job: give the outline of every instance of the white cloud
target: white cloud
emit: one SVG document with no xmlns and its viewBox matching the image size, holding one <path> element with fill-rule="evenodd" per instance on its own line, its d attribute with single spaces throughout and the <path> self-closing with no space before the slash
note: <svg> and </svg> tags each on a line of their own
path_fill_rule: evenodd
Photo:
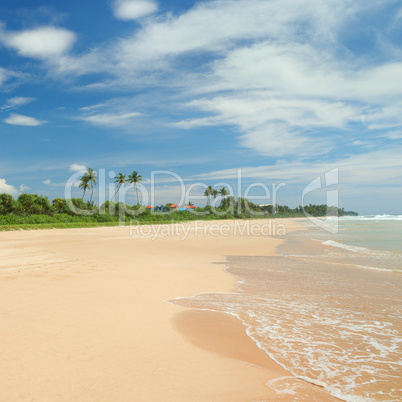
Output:
<svg viewBox="0 0 402 402">
<path fill-rule="evenodd" d="M 21 97 L 15 97 L 7 100 L 6 102 L 0 109 L 4 110 L 8 110 L 20 107 L 21 106 L 25 105 L 35 100 L 35 98 L 28 97 L 24 97 L 20 96 Z"/>
<path fill-rule="evenodd" d="M 287 153 L 296 153 L 308 145 L 307 131 L 321 127 L 334 128 L 344 130 L 349 124 L 363 122 L 369 130 L 393 127 L 402 125 L 401 113 L 402 107 L 396 100 L 402 96 L 402 85 L 396 76 L 402 76 L 402 64 L 390 64 L 353 72 L 349 66 L 339 64 L 324 50 L 314 48 L 309 45 L 279 45 L 266 42 L 248 47 L 242 47 L 228 53 L 228 56 L 213 63 L 212 74 L 199 84 L 200 91 L 214 93 L 224 91 L 228 94 L 190 101 L 187 106 L 190 110 L 194 108 L 213 116 L 176 122 L 176 127 L 187 128 L 209 125 L 235 125 L 244 134 L 240 137 L 242 144 L 266 155 L 283 155 Z M 385 105 L 371 108 L 372 102 L 381 102 Z M 279 121 L 282 129 L 275 132 L 270 128 L 278 126 Z M 280 134 L 284 133 L 288 141 L 281 141 Z M 328 150 L 328 143 L 321 146 L 322 151 Z M 313 137 L 310 142 L 318 145 Z"/>
<path fill-rule="evenodd" d="M 86 166 L 82 164 L 77 164 L 75 163 L 70 165 L 69 170 L 73 172 L 86 171 L 87 169 L 87 167 Z"/>
<path fill-rule="evenodd" d="M 255 40 L 270 36 L 284 39 L 300 33 L 300 25 L 305 25 L 328 35 L 334 25 L 333 20 L 338 17 L 334 12 L 331 17 L 328 5 L 307 0 L 300 0 L 296 6 L 294 1 L 288 0 L 274 1 L 244 0 L 242 1 L 213 1 L 201 3 L 187 12 L 175 18 L 169 18 L 161 22 L 151 22 L 136 36 L 121 42 L 121 50 L 137 50 L 136 54 L 132 54 L 130 58 L 156 58 L 167 55 L 176 55 L 184 52 L 195 51 L 211 51 L 224 50 L 228 44 L 235 40 Z M 318 16 L 321 12 L 325 12 L 326 16 L 325 24 Z M 327 2 L 334 5 L 334 0 Z M 269 15 L 270 24 L 266 22 Z M 306 34 L 310 31 L 306 29 Z"/>
<path fill-rule="evenodd" d="M 5 193 L 10 194 L 14 196 L 18 195 L 18 191 L 14 186 L 7 184 L 5 179 L 0 178 L 0 193 Z"/>
<path fill-rule="evenodd" d="M 108 103 L 104 102 L 106 103 L 101 103 L 93 105 L 80 108 L 79 110 L 85 112 L 90 112 L 94 110 L 101 109 L 99 108 L 107 107 L 108 105 Z"/>
<path fill-rule="evenodd" d="M 20 55 L 29 57 L 40 58 L 58 57 L 67 52 L 72 46 L 76 39 L 76 35 L 72 32 L 62 28 L 50 26 L 43 26 L 35 29 L 16 32 L 4 32 L 0 35 L 0 39 L 8 46 L 14 48 Z"/>
<path fill-rule="evenodd" d="M 364 123 L 371 129 L 376 129 L 392 128 L 402 126 L 402 102 L 396 102 L 380 107 L 373 107 L 367 110 L 362 114 L 361 118 Z"/>
<path fill-rule="evenodd" d="M 224 52 L 235 47 L 236 41 L 258 41 L 268 38 L 284 42 L 291 39 L 303 42 L 328 40 L 332 45 L 334 36 L 342 25 L 345 18 L 352 19 L 360 2 L 351 3 L 347 1 L 330 0 L 318 3 L 314 0 L 276 0 L 269 1 L 263 0 L 215 0 L 217 1 L 201 2 L 187 12 L 177 16 L 166 14 L 164 18 L 146 21 L 141 29 L 131 36 L 117 40 L 110 45 L 96 48 L 81 56 L 59 58 L 55 67 L 59 73 L 70 73 L 81 74 L 89 72 L 103 71 L 116 74 L 116 78 L 105 84 L 112 86 L 121 81 L 121 85 L 138 83 L 138 72 L 146 72 L 147 78 L 154 71 L 160 71 L 174 63 L 176 57 L 193 52 Z M 223 55 L 218 53 L 218 58 Z"/>
<path fill-rule="evenodd" d="M 230 95 L 207 99 L 202 99 L 190 102 L 187 107 L 197 108 L 205 112 L 214 113 L 214 117 L 189 120 L 179 122 L 173 125 L 183 128 L 189 128 L 208 125 L 233 125 L 238 127 L 243 134 L 239 137 L 243 146 L 254 149 L 263 154 L 280 156 L 288 154 L 303 153 L 309 152 L 319 154 L 328 152 L 331 147 L 328 140 L 319 144 L 314 138 L 308 138 L 308 130 L 326 127 L 332 127 L 343 128 L 347 123 L 360 119 L 355 108 L 342 102 L 332 102 L 320 100 L 291 98 L 284 97 L 275 99 L 271 92 L 259 91 L 245 91 Z"/>
<path fill-rule="evenodd" d="M 304 154 L 309 155 L 313 154 L 318 155 L 329 151 L 330 147 L 324 148 L 321 143 L 319 147 L 318 147 L 306 136 L 296 131 L 292 131 L 284 124 L 267 124 L 263 127 L 248 131 L 248 132 L 240 137 L 241 144 L 245 147 L 256 150 L 260 153 L 269 156 L 277 156 L 277 157 L 294 154 Z"/>
<path fill-rule="evenodd" d="M 383 137 L 394 140 L 397 140 L 402 139 L 402 130 L 397 130 L 393 131 L 390 131 L 383 135 Z"/>
<path fill-rule="evenodd" d="M 133 85 L 152 79 L 152 72 L 171 72 L 178 57 L 196 53 L 211 53 L 217 61 L 217 66 L 212 65 L 215 77 L 208 75 L 208 80 L 200 85 L 193 85 L 198 88 L 208 86 L 211 78 L 217 90 L 225 85 L 227 78 L 230 89 L 234 89 L 233 80 L 240 72 L 238 88 L 245 84 L 250 88 L 268 88 L 272 82 L 275 87 L 289 89 L 297 93 L 330 94 L 348 91 L 351 97 L 361 94 L 375 96 L 378 91 L 383 94 L 395 94 L 401 87 L 393 78 L 400 75 L 401 67 L 397 62 L 371 69 L 357 68 L 348 61 L 341 66 L 332 55 L 337 49 L 337 35 L 348 22 L 354 22 L 359 12 L 377 6 L 363 1 L 330 0 L 318 3 L 314 0 L 237 0 L 219 0 L 200 3 L 182 15 L 174 16 L 168 14 L 163 18 L 147 21 L 134 35 L 114 41 L 109 45 L 96 48 L 80 56 L 58 58 L 54 67 L 60 73 L 70 73 L 79 74 L 103 71 L 116 76 L 98 86 Z M 176 83 L 185 84 L 197 68 L 193 65 L 183 78 L 183 71 L 177 69 Z M 133 4 L 137 6 L 148 1 L 122 1 L 114 5 Z M 379 83 L 374 86 L 366 85 L 371 78 Z M 237 41 L 243 42 L 243 48 L 237 45 Z"/>
<path fill-rule="evenodd" d="M 51 180 L 49 179 L 44 180 L 42 183 L 48 185 L 52 184 L 51 183 Z"/>
<path fill-rule="evenodd" d="M 31 117 L 18 114 L 12 113 L 8 118 L 4 119 L 4 122 L 11 125 L 28 126 L 38 126 L 48 122 L 46 121 L 41 121 Z"/>
<path fill-rule="evenodd" d="M 19 188 L 19 191 L 22 193 L 27 191 L 30 190 L 30 187 L 27 186 L 23 184 L 21 184 Z"/>
<path fill-rule="evenodd" d="M 158 7 L 156 2 L 148 0 L 116 0 L 113 4 L 113 9 L 115 17 L 122 20 L 134 20 L 151 14 L 157 11 Z"/>
<path fill-rule="evenodd" d="M 99 46 L 81 55 L 65 54 L 76 38 L 71 32 L 65 47 L 58 48 L 48 66 L 54 74 L 70 74 L 78 76 L 92 72 L 103 72 L 109 74 L 107 80 L 88 85 L 87 89 L 147 87 L 157 86 L 165 104 L 191 113 L 192 117 L 173 123 L 176 127 L 189 129 L 200 126 L 231 126 L 241 145 L 264 155 L 320 155 L 335 147 L 340 136 L 353 142 L 348 128 L 358 126 L 360 131 L 398 128 L 401 124 L 399 99 L 402 95 L 402 63 L 382 49 L 385 56 L 376 59 L 374 53 L 367 55 L 353 54 L 342 41 L 342 37 L 352 25 L 363 24 L 366 13 L 374 14 L 392 0 L 380 2 L 360 0 L 328 0 L 324 2 L 313 0 L 215 0 L 206 2 L 200 2 L 180 15 L 167 14 L 141 21 L 142 25 L 130 35 Z M 106 109 L 106 103 L 80 109 L 83 115 L 77 118 L 97 126 L 116 127 L 130 126 L 140 114 L 133 107 Z M 114 16 L 121 19 L 135 19 L 156 11 L 156 2 L 143 0 L 120 0 L 113 3 Z M 336 131 L 337 135 L 320 142 L 314 135 L 322 129 Z M 10 35 L 37 34 L 37 30 L 2 35 L 10 40 Z M 194 110 L 203 115 L 194 117 Z"/>
<path fill-rule="evenodd" d="M 356 190 L 356 186 L 372 186 L 380 191 L 382 186 L 388 185 L 392 186 L 399 182 L 402 175 L 402 147 L 395 147 L 394 148 L 368 152 L 363 154 L 349 156 L 332 162 L 291 160 L 289 161 L 280 161 L 273 165 L 254 167 L 246 167 L 242 168 L 242 178 L 250 178 L 257 179 L 267 182 L 276 182 L 281 180 L 291 183 L 297 183 L 306 184 L 311 180 L 337 167 L 339 168 L 340 176 L 340 185 L 351 186 Z M 191 178 L 197 180 L 228 180 L 237 178 L 238 169 L 226 169 L 192 176 Z"/>
<path fill-rule="evenodd" d="M 237 126 L 242 135 L 239 137 L 242 145 L 266 155 L 279 156 L 303 152 L 309 148 L 312 154 L 327 152 L 331 147 L 328 140 L 320 145 L 310 133 L 320 127 L 336 129 L 341 133 L 351 124 L 362 123 L 366 125 L 363 129 L 374 130 L 402 126 L 401 106 L 398 100 L 402 95 L 402 82 L 395 77 L 402 76 L 402 64 L 392 63 L 377 67 L 369 67 L 362 70 L 352 71 L 352 66 L 336 62 L 326 50 L 308 45 L 290 44 L 274 44 L 266 42 L 257 45 L 242 47 L 229 52 L 226 57 L 212 63 L 212 72 L 203 81 L 199 79 L 197 88 L 193 95 L 201 92 L 214 94 L 225 91 L 225 95 L 206 97 L 188 102 L 187 106 L 190 110 L 195 108 L 212 116 L 176 122 L 176 127 L 189 128 L 200 126 L 225 125 Z M 373 108 L 370 106 L 380 102 L 384 105 Z"/>
<path fill-rule="evenodd" d="M 5 84 L 9 81 L 13 79 L 19 79 L 23 77 L 23 74 L 19 73 L 20 72 L 8 70 L 1 67 L 0 68 L 0 86 L 6 85 Z M 0 26 L 0 44 L 1 42 L 1 24 Z"/>
<path fill-rule="evenodd" d="M 6 70 L 0 67 L 0 85 L 1 85 L 8 79 L 8 75 Z"/>
<path fill-rule="evenodd" d="M 350 60 L 344 61 L 328 49 L 313 43 L 302 44 L 298 43 L 284 43 L 277 41 L 265 41 L 254 45 L 241 47 L 229 52 L 225 58 L 216 61 L 212 66 L 213 74 L 209 78 L 209 83 L 204 90 L 214 91 L 225 90 L 266 89 L 271 91 L 278 96 L 285 94 L 289 96 L 330 97 L 361 101 L 373 101 L 380 97 L 384 100 L 399 97 L 402 91 L 402 84 L 398 78 L 402 73 L 402 63 L 395 63 L 391 62 L 380 65 L 363 67 L 351 64 Z"/>
<path fill-rule="evenodd" d="M 313 133 L 323 128 L 345 132 L 351 124 L 359 124 L 365 129 L 372 130 L 382 127 L 379 109 L 385 109 L 402 97 L 402 63 L 389 59 L 377 63 L 354 56 L 344 48 L 339 38 L 345 27 L 361 18 L 362 13 L 385 6 L 364 1 L 330 0 L 318 3 L 314 0 L 237 0 L 218 0 L 202 2 L 180 15 L 147 20 L 131 35 L 77 57 L 64 56 L 54 61 L 56 72 L 78 74 L 103 71 L 112 74 L 108 80 L 86 87 L 100 89 L 110 87 L 164 86 L 167 93 L 174 93 L 176 104 L 190 98 L 186 103 L 187 110 L 201 112 L 202 116 L 182 120 L 172 125 L 187 129 L 199 126 L 213 126 L 226 125 L 236 128 L 241 145 L 266 155 L 304 154 L 308 148 L 315 154 L 325 153 L 333 147 L 330 137 L 325 143 L 318 143 Z M 127 125 L 137 115 L 128 108 L 122 112 L 97 111 L 86 108 L 80 119 L 95 125 L 114 127 Z M 115 2 L 115 12 L 120 8 L 139 6 L 141 2 L 120 2 Z M 191 62 L 194 55 L 197 64 Z"/>
<path fill-rule="evenodd" d="M 99 126 L 108 126 L 112 127 L 121 126 L 129 123 L 132 119 L 137 117 L 141 115 L 140 113 L 136 112 L 129 112 L 131 113 L 116 114 L 108 113 L 92 114 L 94 115 L 84 116 L 78 117 L 79 120 L 82 120 L 91 124 Z"/>
</svg>

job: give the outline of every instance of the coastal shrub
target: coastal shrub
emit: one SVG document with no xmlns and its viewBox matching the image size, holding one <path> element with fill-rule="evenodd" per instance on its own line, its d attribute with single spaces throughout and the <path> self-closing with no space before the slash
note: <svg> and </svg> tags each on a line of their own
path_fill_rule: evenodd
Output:
<svg viewBox="0 0 402 402">
<path fill-rule="evenodd" d="M 115 213 L 116 216 L 131 215 L 135 214 L 134 213 L 131 208 L 122 202 L 120 202 L 116 204 Z"/>
<path fill-rule="evenodd" d="M 5 215 L 10 213 L 13 211 L 13 207 L 14 201 L 12 195 L 4 193 L 0 194 L 0 215 Z"/>
<path fill-rule="evenodd" d="M 0 226 L 15 225 L 53 225 L 81 225 L 115 225 L 120 221 L 124 222 L 137 221 L 142 224 L 149 223 L 160 223 L 181 222 L 199 220 L 234 219 L 249 219 L 257 217 L 253 212 L 263 213 L 279 218 L 304 216 L 305 212 L 314 216 L 336 215 L 341 216 L 353 214 L 357 216 L 357 213 L 332 206 L 322 205 L 316 205 L 300 206 L 294 209 L 281 205 L 260 207 L 242 198 L 226 197 L 218 208 L 206 207 L 198 207 L 194 210 L 170 210 L 170 204 L 155 207 L 154 212 L 138 204 L 130 206 L 120 202 L 107 201 L 99 207 L 92 202 L 86 202 L 81 198 L 66 199 L 56 198 L 50 203 L 47 197 L 23 193 L 15 201 L 10 194 L 0 194 Z"/>
<path fill-rule="evenodd" d="M 16 222 L 17 219 L 15 218 L 20 218 L 15 215 L 16 214 L 11 213 L 9 214 L 0 216 L 0 225 L 6 225 L 18 223 L 19 222 Z"/>
<path fill-rule="evenodd" d="M 55 214 L 65 214 L 72 215 L 73 213 L 68 206 L 68 205 L 65 199 L 59 198 L 55 198 L 52 202 L 52 208 Z"/>
<path fill-rule="evenodd" d="M 52 217 L 51 217 L 47 215 L 27 215 L 25 216 L 21 215 L 9 214 L 4 216 L 0 216 L 0 225 L 23 224 L 30 224 L 49 223 L 52 221 Z"/>
<path fill-rule="evenodd" d="M 94 219 L 98 222 L 103 222 L 101 223 L 108 222 L 117 222 L 119 221 L 119 217 L 115 215 L 105 214 L 96 214 L 98 215 L 94 215 Z"/>
<path fill-rule="evenodd" d="M 65 200 L 69 210 L 73 215 L 76 214 L 81 216 L 86 215 L 93 215 L 97 213 L 98 213 L 98 209 L 96 205 L 92 202 L 87 201 L 87 202 L 83 201 L 83 199 L 79 198 L 73 198 L 71 199 L 67 199 Z"/>
<path fill-rule="evenodd" d="M 61 223 L 82 222 L 82 220 L 80 216 L 73 216 L 66 213 L 61 213 L 63 214 L 56 214 L 53 216 L 54 222 Z"/>
<path fill-rule="evenodd" d="M 42 215 L 40 214 L 50 215 L 52 211 L 50 203 L 47 197 L 43 197 L 35 194 L 30 194 L 22 193 L 18 198 L 15 205 L 15 211 L 17 215 Z"/>
<path fill-rule="evenodd" d="M 43 214 L 39 215 L 30 215 L 26 217 L 26 223 L 31 224 L 39 224 L 52 223 L 54 220 L 54 218 L 47 215 L 41 215 Z"/>
<path fill-rule="evenodd" d="M 114 214 L 116 209 L 116 205 L 115 202 L 111 201 L 105 201 L 99 208 L 99 213 L 102 214 Z"/>
</svg>

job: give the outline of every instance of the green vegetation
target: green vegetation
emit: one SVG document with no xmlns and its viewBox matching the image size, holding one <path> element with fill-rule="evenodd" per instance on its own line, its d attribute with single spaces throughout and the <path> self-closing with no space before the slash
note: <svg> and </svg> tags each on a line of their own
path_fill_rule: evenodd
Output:
<svg viewBox="0 0 402 402">
<path fill-rule="evenodd" d="M 214 192 L 214 188 L 213 190 L 212 186 L 208 186 L 205 191 L 203 195 L 207 197 L 207 205 L 208 207 L 211 203 L 211 198 Z"/>
<path fill-rule="evenodd" d="M 115 178 L 115 182 L 117 185 L 117 189 L 113 197 L 112 196 L 112 200 L 114 199 L 120 189 L 122 185 L 126 183 L 126 175 L 122 173 L 119 173 Z"/>
<path fill-rule="evenodd" d="M 97 174 L 92 168 L 88 168 L 86 173 L 81 177 L 79 186 L 83 191 L 83 199 L 85 195 L 85 192 L 89 189 L 91 189 L 91 193 L 90 202 L 92 202 L 93 194 L 93 188 L 95 187 L 97 180 Z"/>
<path fill-rule="evenodd" d="M 304 217 L 304 211 L 313 216 L 357 214 L 353 212 L 324 205 L 310 205 L 304 208 L 300 206 L 294 209 L 284 206 L 276 206 L 275 211 L 272 205 L 259 207 L 246 199 L 230 197 L 221 189 L 220 194 L 224 196 L 221 201 L 219 207 L 215 208 L 208 204 L 205 208 L 198 208 L 184 211 L 170 210 L 170 204 L 155 207 L 155 213 L 138 204 L 130 206 L 120 202 L 107 201 L 100 206 L 95 205 L 92 201 L 92 194 L 90 201 L 85 202 L 82 198 L 66 199 L 56 198 L 50 203 L 48 198 L 33 194 L 21 194 L 16 200 L 10 194 L 0 194 L 0 230 L 23 229 L 52 228 L 107 226 L 113 225 L 126 224 L 133 220 L 140 224 L 179 222 L 195 220 L 238 219 L 293 217 Z M 93 188 L 95 182 L 89 179 L 87 183 Z M 209 193 L 208 198 L 215 196 L 213 192 Z M 116 183 L 120 185 L 120 178 Z M 83 191 L 89 190 L 83 187 Z"/>
</svg>

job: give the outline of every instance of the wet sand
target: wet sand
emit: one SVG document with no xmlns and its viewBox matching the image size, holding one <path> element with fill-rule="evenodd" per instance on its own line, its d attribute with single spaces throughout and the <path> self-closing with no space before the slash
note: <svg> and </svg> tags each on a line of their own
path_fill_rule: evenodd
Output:
<svg viewBox="0 0 402 402">
<path fill-rule="evenodd" d="M 216 231 L 206 230 L 206 235 L 194 232 L 195 225 L 210 225 L 195 222 L 185 241 L 178 235 L 153 237 L 133 232 L 131 237 L 128 228 L 105 228 L 4 232 L 0 233 L 0 301 L 2 357 L 0 361 L 0 399 L 18 401 L 122 401 L 177 400 L 198 401 L 294 400 L 296 396 L 277 392 L 265 384 L 290 375 L 260 350 L 245 334 L 243 325 L 237 319 L 220 313 L 202 312 L 170 304 L 164 300 L 190 296 L 203 292 L 228 292 L 236 287 L 236 278 L 224 272 L 223 265 L 210 264 L 224 261 L 224 255 L 272 255 L 282 240 L 268 235 L 216 235 Z M 309 398 L 298 400 L 323 400 L 321 388 L 304 383 L 304 393 L 307 386 Z M 288 232 L 298 228 L 299 224 L 292 220 L 280 220 Z M 234 226 L 235 222 L 223 221 L 213 224 Z M 252 221 L 253 225 L 264 225 L 267 221 Z"/>
</svg>

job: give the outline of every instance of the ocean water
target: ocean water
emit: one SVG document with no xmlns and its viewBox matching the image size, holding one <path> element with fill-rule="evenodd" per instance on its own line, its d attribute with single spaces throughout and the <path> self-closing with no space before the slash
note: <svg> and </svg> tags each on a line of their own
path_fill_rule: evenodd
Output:
<svg viewBox="0 0 402 402">
<path fill-rule="evenodd" d="M 349 401 L 402 401 L 402 216 L 384 216 L 346 218 L 339 220 L 339 231 L 335 236 L 307 222 L 304 230 L 288 234 L 284 242 L 277 250 L 279 256 L 227 257 L 227 271 L 239 278 L 237 291 L 232 293 L 203 293 L 193 297 L 176 299 L 170 302 L 193 308 L 209 309 L 224 312 L 236 316 L 246 324 L 248 334 L 269 356 L 291 372 L 296 377 L 325 388 L 329 396 Z M 309 400 L 309 396 L 287 377 L 266 384 L 280 394 L 295 395 L 294 400 Z"/>
<path fill-rule="evenodd" d="M 374 250 L 382 250 L 402 252 L 402 215 L 370 215 L 372 216 L 348 217 L 341 217 L 338 221 L 338 232 L 336 236 L 336 241 L 352 246 L 368 248 Z"/>
</svg>

